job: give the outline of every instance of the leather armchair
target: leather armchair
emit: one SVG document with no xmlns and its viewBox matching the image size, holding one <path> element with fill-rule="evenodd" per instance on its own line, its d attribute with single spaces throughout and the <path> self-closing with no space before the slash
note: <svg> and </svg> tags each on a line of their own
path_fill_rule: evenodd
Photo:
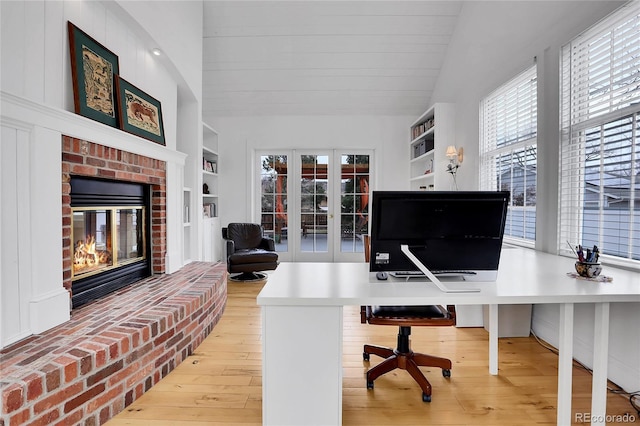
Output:
<svg viewBox="0 0 640 426">
<path fill-rule="evenodd" d="M 227 227 L 222 229 L 223 238 L 226 240 L 226 255 L 227 269 L 230 275 L 230 279 L 240 281 L 246 281 L 263 279 L 267 276 L 258 271 L 275 270 L 278 265 L 278 255 L 275 249 L 275 244 L 274 240 L 263 236 L 263 230 L 261 225 L 250 223 L 229 223 Z"/>
</svg>

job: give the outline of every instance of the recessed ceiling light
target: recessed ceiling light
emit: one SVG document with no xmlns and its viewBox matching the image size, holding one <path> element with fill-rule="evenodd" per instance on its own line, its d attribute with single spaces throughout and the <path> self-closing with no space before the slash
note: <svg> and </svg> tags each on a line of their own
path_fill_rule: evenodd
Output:
<svg viewBox="0 0 640 426">
<path fill-rule="evenodd" d="M 160 49 L 156 48 L 155 47 L 152 51 L 152 53 L 156 56 L 160 56 L 162 53 Z"/>
</svg>

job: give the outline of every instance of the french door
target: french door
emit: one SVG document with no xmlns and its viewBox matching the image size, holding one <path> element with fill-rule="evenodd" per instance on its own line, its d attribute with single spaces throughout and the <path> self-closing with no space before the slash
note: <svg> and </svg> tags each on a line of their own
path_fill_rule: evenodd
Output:
<svg viewBox="0 0 640 426">
<path fill-rule="evenodd" d="M 369 232 L 369 186 L 372 181 L 371 165 L 373 156 L 372 150 L 288 150 L 284 151 L 260 151 L 256 153 L 258 176 L 256 211 L 266 234 L 274 238 L 280 259 L 284 261 L 338 262 L 345 261 L 363 261 L 363 236 Z"/>
</svg>

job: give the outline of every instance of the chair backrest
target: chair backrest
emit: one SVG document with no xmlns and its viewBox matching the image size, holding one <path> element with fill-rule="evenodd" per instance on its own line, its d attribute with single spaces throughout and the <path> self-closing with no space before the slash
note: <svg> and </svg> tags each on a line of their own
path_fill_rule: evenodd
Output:
<svg viewBox="0 0 640 426">
<path fill-rule="evenodd" d="M 361 306 L 361 323 L 365 323 L 381 325 L 419 326 L 447 326 L 456 324 L 456 314 L 454 305 L 447 305 L 447 308 L 438 305 L 425 307 L 430 309 L 436 314 L 433 318 L 418 315 L 398 316 L 375 316 L 373 307 L 369 306 Z M 370 235 L 363 235 L 364 255 L 366 262 L 369 263 L 370 257 Z"/>
<path fill-rule="evenodd" d="M 227 238 L 234 241 L 235 249 L 237 250 L 255 248 L 259 247 L 261 243 L 263 235 L 262 226 L 258 224 L 248 223 L 229 223 L 227 227 Z"/>
<path fill-rule="evenodd" d="M 368 235 L 363 235 L 364 254 L 366 263 L 367 262 L 368 264 L 370 260 L 370 248 L 371 250 L 370 241 L 370 236 Z"/>
</svg>

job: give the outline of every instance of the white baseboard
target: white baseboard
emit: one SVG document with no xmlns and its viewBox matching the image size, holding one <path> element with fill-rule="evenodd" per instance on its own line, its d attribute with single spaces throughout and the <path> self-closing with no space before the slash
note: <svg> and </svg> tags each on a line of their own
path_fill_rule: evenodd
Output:
<svg viewBox="0 0 640 426">
<path fill-rule="evenodd" d="M 63 323 L 70 319 L 70 299 L 68 291 L 63 288 L 59 290 L 42 295 L 36 299 L 32 299 L 29 304 L 30 316 L 30 326 L 32 334 L 40 333 Z"/>
</svg>

